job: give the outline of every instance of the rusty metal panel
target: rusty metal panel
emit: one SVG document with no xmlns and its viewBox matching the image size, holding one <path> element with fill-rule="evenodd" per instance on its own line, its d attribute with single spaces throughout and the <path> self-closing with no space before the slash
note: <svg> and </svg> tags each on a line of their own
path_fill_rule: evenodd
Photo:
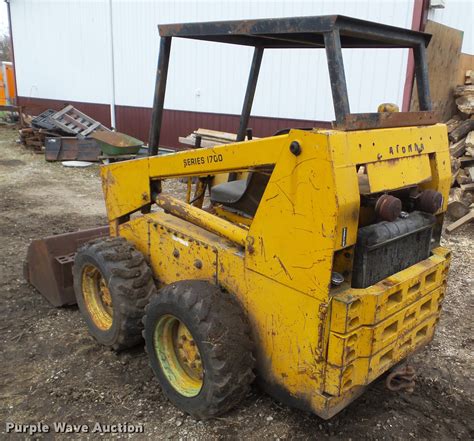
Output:
<svg viewBox="0 0 474 441">
<path fill-rule="evenodd" d="M 57 307 L 67 305 L 71 305 L 76 303 L 73 287 L 72 267 L 74 260 L 75 254 L 79 246 L 91 240 L 109 235 L 109 226 L 103 226 L 95 228 L 69 233 L 61 234 L 38 239 L 33 241 L 28 248 L 27 255 L 24 265 L 24 278 L 39 291 L 50 303 Z"/>
<path fill-rule="evenodd" d="M 384 128 L 431 125 L 438 123 L 439 119 L 436 112 L 426 111 L 420 111 L 418 112 L 392 112 L 372 113 L 350 114 L 346 115 L 343 121 L 334 123 L 334 128 L 348 131 Z"/>
<path fill-rule="evenodd" d="M 94 162 L 100 160 L 97 158 L 101 155 L 101 150 L 96 140 L 90 138 L 80 139 L 73 137 L 49 137 L 45 139 L 45 160 L 50 161 L 77 160 L 84 161 L 90 161 Z"/>
</svg>

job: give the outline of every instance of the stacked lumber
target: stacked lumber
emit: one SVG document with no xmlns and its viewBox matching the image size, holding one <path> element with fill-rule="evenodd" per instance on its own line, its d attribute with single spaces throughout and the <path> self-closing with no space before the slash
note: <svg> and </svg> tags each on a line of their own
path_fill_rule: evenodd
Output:
<svg viewBox="0 0 474 441">
<path fill-rule="evenodd" d="M 452 186 L 448 208 L 448 214 L 456 221 L 446 228 L 446 232 L 451 232 L 462 225 L 474 219 L 474 207 L 473 203 L 474 197 L 474 98 L 473 71 L 469 69 L 465 76 L 465 84 L 455 87 L 454 94 L 459 113 L 455 115 L 446 123 L 449 136 L 452 173 Z"/>
<path fill-rule="evenodd" d="M 19 129 L 20 142 L 21 144 L 37 153 L 43 153 L 44 149 L 44 142 L 47 135 L 44 130 L 31 127 L 28 127 Z"/>
<path fill-rule="evenodd" d="M 191 146 L 194 148 L 205 147 L 213 147 L 219 145 L 228 144 L 236 141 L 237 134 L 200 128 L 189 135 L 185 137 L 179 137 L 179 142 L 184 145 Z M 245 140 L 248 140 L 248 136 L 246 136 Z"/>
</svg>

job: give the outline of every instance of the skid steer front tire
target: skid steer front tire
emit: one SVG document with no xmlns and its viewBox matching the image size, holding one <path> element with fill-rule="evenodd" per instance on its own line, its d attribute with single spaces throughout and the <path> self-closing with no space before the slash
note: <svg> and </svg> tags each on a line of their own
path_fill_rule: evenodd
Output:
<svg viewBox="0 0 474 441">
<path fill-rule="evenodd" d="M 73 268 L 74 287 L 77 303 L 91 333 L 99 343 L 118 351 L 135 346 L 142 341 L 141 332 L 143 328 L 142 321 L 145 307 L 152 295 L 156 293 L 156 288 L 153 280 L 151 271 L 142 254 L 130 243 L 125 238 L 118 237 L 97 240 L 86 244 L 77 251 Z"/>
<path fill-rule="evenodd" d="M 255 362 L 252 352 L 253 348 L 249 325 L 241 307 L 232 295 L 205 281 L 180 281 L 160 289 L 147 306 L 144 318 L 144 334 L 146 346 L 152 368 L 159 381 L 163 391 L 172 403 L 185 412 L 198 419 L 208 419 L 224 413 L 236 406 L 246 395 L 254 378 L 253 370 Z"/>
</svg>

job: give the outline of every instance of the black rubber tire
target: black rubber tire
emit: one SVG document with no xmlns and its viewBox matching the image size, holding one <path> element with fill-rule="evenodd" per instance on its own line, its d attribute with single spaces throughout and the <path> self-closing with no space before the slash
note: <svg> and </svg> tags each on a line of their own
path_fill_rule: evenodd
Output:
<svg viewBox="0 0 474 441">
<path fill-rule="evenodd" d="M 96 240 L 86 244 L 79 249 L 76 255 L 73 268 L 74 287 L 77 303 L 91 333 L 99 343 L 118 351 L 132 347 L 142 342 L 143 318 L 145 307 L 150 299 L 156 292 L 156 287 L 153 280 L 152 273 L 142 253 L 124 238 L 116 237 Z M 95 325 L 84 303 L 82 292 L 82 272 L 85 264 L 92 264 L 102 273 L 111 294 L 114 313 L 111 327 L 107 330 L 102 330 Z"/>
<path fill-rule="evenodd" d="M 151 366 L 161 385 L 163 391 L 172 403 L 183 411 L 198 419 L 207 419 L 223 414 L 237 405 L 246 395 L 254 378 L 253 370 L 255 362 L 252 352 L 253 348 L 249 324 L 240 305 L 232 295 L 205 281 L 180 281 L 160 289 L 147 306 L 145 315 L 143 319 L 144 325 L 145 348 L 149 356 Z M 153 338 L 156 325 L 160 317 L 171 313 L 184 323 L 191 333 L 199 349 L 204 370 L 203 385 L 198 395 L 194 397 L 183 396 L 172 386 L 164 374 L 155 352 Z"/>
</svg>

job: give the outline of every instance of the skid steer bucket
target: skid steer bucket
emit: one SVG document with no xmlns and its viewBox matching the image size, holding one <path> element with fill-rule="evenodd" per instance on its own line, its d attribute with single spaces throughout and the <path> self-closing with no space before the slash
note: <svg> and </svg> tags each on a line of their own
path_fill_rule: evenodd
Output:
<svg viewBox="0 0 474 441">
<path fill-rule="evenodd" d="M 76 303 L 73 286 L 72 267 L 77 249 L 83 244 L 91 240 L 109 235 L 109 226 L 103 226 L 85 230 L 51 236 L 41 239 L 34 240 L 30 245 L 27 252 L 27 256 L 24 265 L 24 278 L 39 291 L 51 304 L 57 307 L 68 305 L 72 305 Z"/>
</svg>

